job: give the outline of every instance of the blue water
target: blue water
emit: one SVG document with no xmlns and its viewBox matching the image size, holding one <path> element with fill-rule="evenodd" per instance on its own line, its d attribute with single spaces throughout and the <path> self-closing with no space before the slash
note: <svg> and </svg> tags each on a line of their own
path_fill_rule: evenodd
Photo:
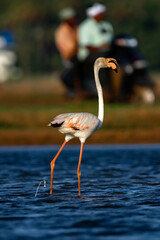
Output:
<svg viewBox="0 0 160 240">
<path fill-rule="evenodd" d="M 47 240 L 51 239 L 74 240 L 96 239 L 101 240 L 160 240 L 160 145 L 125 145 L 89 146 L 85 145 L 81 169 L 81 189 L 82 193 L 81 197 L 78 196 L 77 181 L 77 169 L 79 150 L 79 146 L 74 147 L 70 146 L 66 147 L 58 159 L 56 163 L 54 178 L 54 194 L 49 196 L 50 172 L 50 162 L 60 146 L 24 147 L 8 147 L 0 148 L 0 240 L 22 240 L 30 239 Z M 34 196 L 38 185 L 42 179 L 47 181 L 47 187 L 40 186 L 37 197 Z"/>
</svg>

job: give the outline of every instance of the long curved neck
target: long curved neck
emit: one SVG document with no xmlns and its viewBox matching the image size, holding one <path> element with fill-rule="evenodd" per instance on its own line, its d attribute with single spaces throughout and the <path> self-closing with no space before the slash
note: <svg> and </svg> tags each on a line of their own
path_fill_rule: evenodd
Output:
<svg viewBox="0 0 160 240">
<path fill-rule="evenodd" d="M 103 94 L 101 85 L 99 79 L 99 72 L 100 68 L 99 66 L 95 64 L 94 67 L 94 73 L 96 86 L 98 94 L 98 118 L 101 122 L 102 124 L 104 117 L 104 105 Z"/>
</svg>

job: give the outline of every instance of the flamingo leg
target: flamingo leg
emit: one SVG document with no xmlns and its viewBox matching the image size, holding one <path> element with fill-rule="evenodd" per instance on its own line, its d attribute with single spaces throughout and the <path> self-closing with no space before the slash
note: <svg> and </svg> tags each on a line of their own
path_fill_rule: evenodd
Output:
<svg viewBox="0 0 160 240">
<path fill-rule="evenodd" d="M 84 144 L 85 143 L 81 142 L 81 147 L 80 151 L 79 160 L 77 171 L 78 181 L 78 185 L 79 197 L 81 194 L 80 181 L 81 172 L 80 171 L 82 156 Z"/>
<path fill-rule="evenodd" d="M 51 166 L 51 179 L 50 190 L 50 194 L 52 194 L 53 188 L 53 179 L 54 171 L 55 163 L 58 157 L 63 149 L 67 142 L 66 140 L 65 140 L 61 147 L 54 158 L 51 162 L 50 164 Z"/>
</svg>

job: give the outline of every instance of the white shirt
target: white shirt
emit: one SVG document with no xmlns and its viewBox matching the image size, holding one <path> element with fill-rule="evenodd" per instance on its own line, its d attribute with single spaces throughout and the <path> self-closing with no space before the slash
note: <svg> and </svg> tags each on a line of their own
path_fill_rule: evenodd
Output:
<svg viewBox="0 0 160 240">
<path fill-rule="evenodd" d="M 110 43 L 113 37 L 113 28 L 111 24 L 109 22 L 105 21 L 98 22 L 95 20 L 91 18 L 88 18 L 81 23 L 78 30 L 78 31 L 79 51 L 78 56 L 80 60 L 84 60 L 89 54 L 89 50 L 85 47 L 88 46 L 90 46 L 97 47 L 101 45 L 106 43 Z"/>
</svg>

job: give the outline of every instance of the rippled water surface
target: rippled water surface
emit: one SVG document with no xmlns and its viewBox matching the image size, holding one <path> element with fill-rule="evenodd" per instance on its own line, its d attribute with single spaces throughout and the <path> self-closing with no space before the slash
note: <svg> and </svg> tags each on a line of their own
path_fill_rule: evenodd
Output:
<svg viewBox="0 0 160 240">
<path fill-rule="evenodd" d="M 0 240 L 35 239 L 42 240 L 55 239 L 70 240 L 74 239 L 83 240 L 87 239 L 128 240 L 150 240 L 160 239 L 160 145 L 155 145 L 91 146 L 85 145 L 81 169 L 81 187 L 82 193 L 81 197 L 78 196 L 77 181 L 77 169 L 79 150 L 79 146 L 74 147 L 70 146 L 65 148 L 56 163 L 54 179 L 54 192 L 52 196 L 49 195 L 50 173 L 50 162 L 60 146 L 38 147 L 0 148 Z M 47 182 L 46 188 L 40 186 L 37 197 L 34 196 L 38 185 L 44 178 Z"/>
</svg>

